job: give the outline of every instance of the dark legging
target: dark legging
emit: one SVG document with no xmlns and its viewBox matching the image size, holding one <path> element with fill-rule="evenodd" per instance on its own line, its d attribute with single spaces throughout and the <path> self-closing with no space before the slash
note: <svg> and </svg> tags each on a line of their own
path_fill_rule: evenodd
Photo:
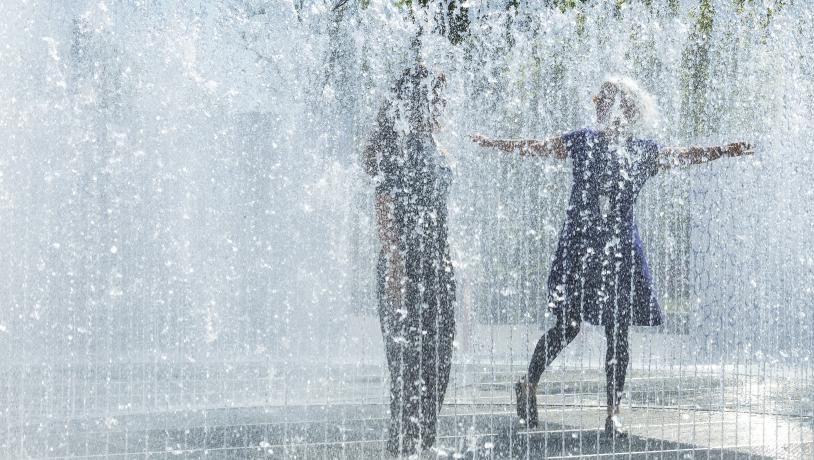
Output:
<svg viewBox="0 0 814 460">
<path fill-rule="evenodd" d="M 542 373 L 558 355 L 578 334 L 582 322 L 579 308 L 560 308 L 555 311 L 557 320 L 556 324 L 541 337 L 537 343 L 528 370 L 528 378 L 530 383 L 535 385 L 539 382 Z M 619 404 L 624 386 L 627 366 L 629 361 L 629 349 L 628 334 L 629 322 L 626 317 L 618 318 L 604 326 L 607 343 L 607 348 L 605 366 L 606 370 L 607 402 L 609 407 L 615 407 Z"/>
<path fill-rule="evenodd" d="M 383 276 L 381 277 L 379 313 L 390 379 L 390 423 L 387 450 L 396 455 L 413 453 L 419 448 L 427 448 L 433 445 L 436 436 L 437 420 L 443 401 L 450 375 L 454 333 L 454 314 L 447 302 L 425 302 L 420 305 L 410 302 L 406 304 L 396 301 L 385 292 Z"/>
</svg>

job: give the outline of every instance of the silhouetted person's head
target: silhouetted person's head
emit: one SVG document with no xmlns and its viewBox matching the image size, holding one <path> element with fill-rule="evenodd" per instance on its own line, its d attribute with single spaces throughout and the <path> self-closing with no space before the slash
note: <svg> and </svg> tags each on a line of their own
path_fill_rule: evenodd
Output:
<svg viewBox="0 0 814 460">
<path fill-rule="evenodd" d="M 653 127 L 657 120 L 657 113 L 653 97 L 633 80 L 625 77 L 610 77 L 602 84 L 598 93 L 592 98 L 596 108 L 597 122 L 601 130 L 614 134 L 636 134 L 647 128 Z"/>
<path fill-rule="evenodd" d="M 396 129 L 401 132 L 427 133 L 438 127 L 439 118 L 447 102 L 442 95 L 446 82 L 445 76 L 441 73 L 434 74 L 424 64 L 420 63 L 405 69 L 393 87 L 394 119 Z"/>
</svg>

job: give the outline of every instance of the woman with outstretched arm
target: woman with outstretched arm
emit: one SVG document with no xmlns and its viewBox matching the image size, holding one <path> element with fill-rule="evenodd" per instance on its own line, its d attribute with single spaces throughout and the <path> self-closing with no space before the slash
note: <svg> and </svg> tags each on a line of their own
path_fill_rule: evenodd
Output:
<svg viewBox="0 0 814 460">
<path fill-rule="evenodd" d="M 607 343 L 606 365 L 607 407 L 605 433 L 610 436 L 624 436 L 618 416 L 629 358 L 628 331 L 630 325 L 655 326 L 662 324 L 662 314 L 653 289 L 651 277 L 635 222 L 634 207 L 639 192 L 650 177 L 673 166 L 705 163 L 723 157 L 734 157 L 753 153 L 751 146 L 743 142 L 711 147 L 660 147 L 655 141 L 637 136 L 642 126 L 653 118 L 654 108 L 651 97 L 632 80 L 625 78 L 610 78 L 602 84 L 598 94 L 593 97 L 599 129 L 581 129 L 543 140 L 527 139 L 518 140 L 492 139 L 479 134 L 472 135 L 472 140 L 482 146 L 518 153 L 522 156 L 541 156 L 573 160 L 573 182 L 565 222 L 560 233 L 556 254 L 548 278 L 549 308 L 556 317 L 556 324 L 538 340 L 526 375 L 515 384 L 518 417 L 531 428 L 538 424 L 535 390 L 542 373 L 566 345 L 575 338 L 583 321 L 604 326 Z"/>
</svg>

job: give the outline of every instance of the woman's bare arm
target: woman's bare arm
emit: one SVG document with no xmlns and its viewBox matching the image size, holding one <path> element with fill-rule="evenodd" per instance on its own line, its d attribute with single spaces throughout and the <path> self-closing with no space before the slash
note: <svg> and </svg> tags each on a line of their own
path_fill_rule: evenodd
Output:
<svg viewBox="0 0 814 460">
<path fill-rule="evenodd" d="M 377 146 L 374 141 L 369 141 L 362 151 L 361 156 L 361 160 L 360 162 L 364 171 L 371 176 L 376 176 L 378 173 L 378 168 L 376 156 L 376 150 Z"/>
<path fill-rule="evenodd" d="M 374 121 L 373 128 L 363 149 L 360 156 L 360 162 L 363 169 L 369 176 L 375 176 L 379 174 L 378 165 L 378 156 L 384 153 L 388 146 L 388 136 L 392 136 L 392 121 L 387 115 L 391 102 L 385 101 L 380 108 Z"/>
<path fill-rule="evenodd" d="M 385 293 L 390 300 L 400 306 L 403 296 L 402 290 L 405 280 L 405 270 L 403 257 L 400 249 L 399 236 L 395 220 L 393 199 L 387 194 L 377 194 L 375 208 L 379 236 L 382 249 L 387 260 L 385 278 Z"/>
<path fill-rule="evenodd" d="M 502 139 L 492 139 L 480 134 L 474 134 L 470 136 L 472 141 L 483 147 L 496 148 L 509 152 L 518 151 L 521 155 L 553 157 L 559 159 L 565 159 L 567 156 L 567 151 L 561 137 L 557 136 L 545 140 L 525 139 L 518 140 Z"/>
<path fill-rule="evenodd" d="M 745 142 L 737 142 L 722 146 L 700 147 L 668 147 L 662 148 L 659 152 L 661 169 L 668 169 L 673 166 L 677 165 L 696 164 L 701 164 L 724 157 L 734 157 L 753 154 L 754 150 L 750 144 Z"/>
</svg>

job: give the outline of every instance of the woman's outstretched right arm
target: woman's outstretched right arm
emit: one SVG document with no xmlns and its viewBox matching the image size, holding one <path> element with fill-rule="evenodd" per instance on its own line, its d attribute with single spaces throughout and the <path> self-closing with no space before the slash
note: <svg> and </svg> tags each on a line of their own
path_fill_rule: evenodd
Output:
<svg viewBox="0 0 814 460">
<path fill-rule="evenodd" d="M 562 137 L 558 136 L 549 138 L 544 140 L 528 139 L 513 140 L 509 139 L 492 139 L 477 133 L 470 136 L 472 141 L 483 147 L 496 148 L 509 152 L 518 151 L 521 156 L 543 156 L 564 159 L 567 157 L 567 151 Z"/>
</svg>

